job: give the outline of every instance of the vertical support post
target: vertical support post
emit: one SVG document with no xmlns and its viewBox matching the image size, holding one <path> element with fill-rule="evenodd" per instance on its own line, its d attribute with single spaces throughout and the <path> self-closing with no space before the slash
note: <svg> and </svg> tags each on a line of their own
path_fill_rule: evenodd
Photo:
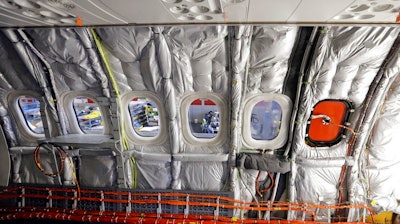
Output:
<svg viewBox="0 0 400 224">
<path fill-rule="evenodd" d="M 128 197 L 128 204 L 126 208 L 126 214 L 127 212 L 126 216 L 130 216 L 128 215 L 130 214 L 132 210 L 131 199 L 132 201 L 132 196 L 131 192 L 129 192 Z"/>
<path fill-rule="evenodd" d="M 184 217 L 185 219 L 188 218 L 189 210 L 189 202 L 190 198 L 189 194 L 187 194 L 186 199 L 186 208 L 184 210 Z"/>
<path fill-rule="evenodd" d="M 25 207 L 25 188 L 22 187 L 21 192 L 21 202 L 18 203 L 18 207 Z"/>
<path fill-rule="evenodd" d="M 77 191 L 74 190 L 74 198 L 73 196 L 74 201 L 72 207 L 73 211 L 75 209 L 77 209 L 77 205 L 78 201 Z"/>
<path fill-rule="evenodd" d="M 49 199 L 47 207 L 50 208 L 54 207 L 53 206 L 52 199 L 52 191 L 50 190 L 48 190 L 48 201 Z"/>
<path fill-rule="evenodd" d="M 100 212 L 104 212 L 105 210 L 104 196 L 104 192 L 102 191 L 100 191 L 100 199 L 101 203 L 100 208 Z"/>
<path fill-rule="evenodd" d="M 214 220 L 217 221 L 219 216 L 220 202 L 220 196 L 218 196 L 216 200 L 217 206 L 215 211 L 214 212 Z"/>
<path fill-rule="evenodd" d="M 157 218 L 160 218 L 162 213 L 161 200 L 161 193 L 158 193 L 158 197 L 157 204 L 158 202 L 157 214 Z"/>
<path fill-rule="evenodd" d="M 112 131 L 112 135 L 116 143 L 114 146 L 114 150 L 117 152 L 116 156 L 117 170 L 118 177 L 117 182 L 119 188 L 126 188 L 128 187 L 126 182 L 125 169 L 125 161 L 123 153 L 123 149 L 121 145 L 121 141 L 119 127 L 119 120 L 117 112 L 118 104 L 117 106 L 116 98 L 111 98 L 110 101 L 110 107 L 111 121 L 113 129 Z"/>
</svg>

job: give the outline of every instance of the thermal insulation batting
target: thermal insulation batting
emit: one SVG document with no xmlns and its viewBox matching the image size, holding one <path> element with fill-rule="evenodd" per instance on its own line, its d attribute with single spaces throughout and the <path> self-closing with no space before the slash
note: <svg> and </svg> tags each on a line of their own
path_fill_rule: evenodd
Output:
<svg viewBox="0 0 400 224">
<path fill-rule="evenodd" d="M 227 94 L 228 88 L 228 74 L 226 68 L 227 64 L 226 39 L 228 31 L 227 26 L 189 26 L 185 27 L 169 27 L 164 30 L 163 34 L 170 50 L 172 67 L 172 77 L 174 88 L 178 94 L 188 93 L 193 91 L 200 92 L 213 92 L 221 94 Z"/>
<path fill-rule="evenodd" d="M 171 185 L 171 161 L 161 161 L 141 159 L 140 160 L 136 159 L 136 165 L 138 173 L 138 188 L 143 189 L 169 189 Z"/>
<path fill-rule="evenodd" d="M 60 170 L 62 166 L 59 156 L 56 151 L 54 156 L 52 152 L 46 150 L 40 149 L 39 153 L 40 153 L 37 157 L 39 163 L 43 170 L 43 171 L 40 170 L 34 159 L 33 149 L 27 149 L 12 150 L 10 153 L 12 160 L 12 179 L 14 183 L 42 184 L 60 184 L 60 180 L 62 185 L 70 185 L 74 184 L 73 182 L 72 171 L 75 168 L 71 166 L 68 158 L 64 157 L 63 166 L 63 170 Z M 53 177 L 45 174 L 59 174 L 59 175 Z"/>
<path fill-rule="evenodd" d="M 366 168 L 363 173 L 368 180 L 368 189 L 369 195 L 368 199 L 371 200 L 373 206 L 376 211 L 392 211 L 400 214 L 400 188 L 398 184 L 400 181 L 400 175 L 398 175 L 398 171 L 400 168 L 400 151 L 397 149 L 400 144 L 400 140 L 397 135 L 400 131 L 400 105 L 399 98 L 400 94 L 399 77 L 397 78 L 389 89 L 387 96 L 383 104 L 378 111 L 379 117 L 374 126 L 374 128 L 369 141 L 368 148 L 363 154 L 364 156 L 364 167 Z M 400 51 L 396 54 L 400 55 Z"/>
<path fill-rule="evenodd" d="M 247 80 L 247 93 L 282 93 L 283 88 L 288 69 L 288 65 L 297 36 L 298 27 L 294 26 L 254 26 L 253 29 L 250 50 L 248 75 Z"/>
<path fill-rule="evenodd" d="M 345 150 L 347 146 L 346 141 L 342 141 L 336 146 L 332 148 L 313 148 L 306 145 L 304 140 L 306 133 L 307 121 L 310 117 L 312 109 L 319 101 L 326 99 L 350 100 L 358 112 L 368 91 L 369 87 L 391 47 L 398 33 L 398 29 L 387 27 L 328 27 L 321 35 L 318 41 L 306 80 L 306 86 L 301 100 L 297 120 L 302 122 L 296 126 L 294 149 L 295 153 L 303 157 L 316 158 L 326 158 L 344 156 Z M 350 123 L 354 125 L 358 116 L 351 116 Z"/>
<path fill-rule="evenodd" d="M 200 162 L 196 161 L 186 161 L 181 163 L 180 182 L 181 180 L 181 189 L 188 190 L 198 190 L 219 191 L 224 190 L 224 186 L 226 188 L 228 174 L 229 170 L 226 162 L 210 162 L 204 161 Z"/>
<path fill-rule="evenodd" d="M 115 79 L 122 93 L 130 91 L 150 91 L 159 96 L 165 107 L 166 115 L 159 115 L 167 117 L 167 123 L 170 143 L 162 146 L 154 146 L 150 145 L 142 146 L 138 143 L 134 143 L 133 150 L 143 153 L 163 153 L 168 152 L 174 154 L 182 152 L 207 153 L 227 151 L 228 145 L 195 147 L 188 144 L 182 144 L 179 124 L 180 103 L 182 95 L 195 92 L 214 92 L 228 97 L 228 82 L 226 46 L 227 26 L 186 26 L 184 27 L 119 27 L 115 28 L 107 27 L 96 29 L 106 50 L 111 65 L 113 69 Z M 179 177 L 181 169 L 181 163 L 172 163 L 166 166 L 165 161 L 152 161 L 150 166 L 140 160 L 137 165 L 139 173 L 138 180 L 138 186 L 143 187 L 147 186 L 161 188 L 169 188 L 171 183 L 172 188 L 177 189 L 180 182 Z M 165 180 L 160 183 L 159 174 L 165 174 Z M 194 185 L 202 185 L 195 181 Z M 173 174 L 171 178 L 167 173 Z"/>
<path fill-rule="evenodd" d="M 117 180 L 118 176 L 116 168 L 116 159 L 111 150 L 101 150 L 97 149 L 93 150 L 86 150 L 80 149 L 79 162 L 79 182 L 82 187 L 117 187 Z"/>
<path fill-rule="evenodd" d="M 313 108 L 319 101 L 326 99 L 348 100 L 352 102 L 356 109 L 356 114 L 351 116 L 350 121 L 352 125 L 357 122 L 358 115 L 369 88 L 377 73 L 393 44 L 398 34 L 399 30 L 395 28 L 387 27 L 327 27 L 320 35 L 306 78 L 306 85 L 299 104 L 299 110 L 297 119 L 300 123 L 296 127 L 294 136 L 293 153 L 293 158 L 318 159 L 323 163 L 334 158 L 344 158 L 347 150 L 347 141 L 343 140 L 335 146 L 329 147 L 310 147 L 305 142 L 307 123 Z M 303 175 L 293 175 L 291 182 L 297 187 L 291 190 L 291 200 L 297 200 L 318 203 L 320 195 L 332 197 L 338 183 L 337 181 L 324 182 L 312 181 L 304 185 L 304 179 L 300 176 L 325 176 L 332 180 L 339 180 L 340 172 L 331 172 L 332 169 L 339 169 L 344 163 L 329 170 L 321 168 L 318 173 L 302 170 Z M 297 164 L 295 162 L 294 169 L 300 169 Z M 359 135 L 365 135 L 368 133 L 359 133 Z M 325 189 L 333 189 L 329 192 Z"/>
<path fill-rule="evenodd" d="M 20 137 L 21 132 L 15 132 L 16 128 L 16 118 L 11 115 L 9 111 L 9 103 L 7 97 L 9 92 L 17 90 L 31 90 L 41 92 L 40 85 L 34 78 L 27 67 L 26 63 L 22 63 L 27 60 L 31 62 L 30 66 L 34 66 L 36 61 L 22 54 L 18 54 L 18 52 L 10 39 L 6 37 L 7 32 L 0 32 L 0 108 L 0 115 L 7 139 L 10 146 L 15 146 L 20 144 L 25 140 Z M 20 45 L 22 41 L 21 42 L 15 41 L 15 45 Z"/>
<path fill-rule="evenodd" d="M 51 84 L 55 85 L 55 91 L 60 94 L 72 90 L 90 90 L 99 94 L 103 94 L 102 89 L 106 87 L 108 83 L 103 81 L 108 79 L 107 78 L 101 66 L 101 59 L 98 54 L 91 52 L 96 49 L 87 29 L 81 28 L 74 29 L 29 29 L 25 31 L 33 40 L 34 47 L 43 55 L 45 60 L 49 63 L 54 74 L 52 78 L 55 81 Z"/>
</svg>

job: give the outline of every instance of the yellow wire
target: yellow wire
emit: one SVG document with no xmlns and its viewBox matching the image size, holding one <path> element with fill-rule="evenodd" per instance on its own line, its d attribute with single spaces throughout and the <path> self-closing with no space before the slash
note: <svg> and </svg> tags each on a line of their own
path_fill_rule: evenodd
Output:
<svg viewBox="0 0 400 224">
<path fill-rule="evenodd" d="M 105 64 L 106 70 L 114 90 L 116 95 L 117 103 L 119 111 L 120 113 L 122 110 L 122 105 L 120 95 L 120 93 L 117 82 L 111 68 L 106 52 L 105 52 L 102 44 L 94 28 L 90 29 L 90 30 L 94 38 L 95 42 L 100 54 L 104 64 Z M 119 116 L 120 120 L 120 131 L 121 143 L 124 150 L 128 150 L 129 148 L 129 144 L 127 139 L 126 134 L 125 124 L 123 116 Z M 137 176 L 136 167 L 136 162 L 135 160 L 132 156 L 130 159 L 130 163 L 132 170 L 132 185 L 135 189 L 136 187 L 137 182 L 136 180 Z"/>
</svg>

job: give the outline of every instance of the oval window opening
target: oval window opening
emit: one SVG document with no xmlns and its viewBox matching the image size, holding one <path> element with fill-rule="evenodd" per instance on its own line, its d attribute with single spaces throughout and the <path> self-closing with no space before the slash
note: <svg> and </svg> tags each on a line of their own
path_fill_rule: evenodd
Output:
<svg viewBox="0 0 400 224">
<path fill-rule="evenodd" d="M 251 112 L 251 116 L 250 120 L 251 126 L 251 137 L 256 140 L 271 140 L 277 137 L 279 133 L 281 125 L 282 117 L 282 109 L 278 102 L 271 100 L 273 101 L 259 101 L 253 108 Z"/>
<path fill-rule="evenodd" d="M 27 96 L 20 96 L 18 99 L 18 104 L 21 110 L 27 125 L 29 129 L 30 130 L 34 133 L 39 134 L 43 134 L 44 130 L 40 111 L 40 103 L 36 98 Z"/>
<path fill-rule="evenodd" d="M 143 97 L 136 97 L 130 101 L 128 106 L 133 128 L 134 128 L 136 134 L 142 137 L 154 137 L 158 135 L 160 128 L 159 115 L 157 106 L 155 102 L 147 98 Z"/>
<path fill-rule="evenodd" d="M 190 124 L 190 128 L 192 135 L 198 138 L 212 139 L 218 134 L 220 126 L 220 114 L 218 110 L 218 107 L 215 102 L 209 99 L 197 99 L 192 101 L 189 107 L 188 114 L 188 119 Z"/>
<path fill-rule="evenodd" d="M 104 124 L 102 117 L 98 104 L 93 99 L 86 97 L 80 96 L 73 99 L 73 108 L 75 112 L 75 114 L 77 118 L 80 129 L 85 133 L 90 134 L 103 134 Z"/>
</svg>

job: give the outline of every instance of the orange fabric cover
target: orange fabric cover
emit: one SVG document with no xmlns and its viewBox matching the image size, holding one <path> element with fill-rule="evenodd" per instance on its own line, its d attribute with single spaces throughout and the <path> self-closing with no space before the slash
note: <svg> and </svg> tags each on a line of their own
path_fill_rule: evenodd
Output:
<svg viewBox="0 0 400 224">
<path fill-rule="evenodd" d="M 312 115 L 328 115 L 331 119 L 329 124 L 323 124 L 323 117 L 319 118 L 311 119 L 311 123 L 310 123 L 308 136 L 311 140 L 315 141 L 324 142 L 328 142 L 336 140 L 339 136 L 341 129 L 339 125 L 343 125 L 346 114 L 348 108 L 345 102 L 339 101 L 320 101 L 314 108 Z"/>
</svg>

